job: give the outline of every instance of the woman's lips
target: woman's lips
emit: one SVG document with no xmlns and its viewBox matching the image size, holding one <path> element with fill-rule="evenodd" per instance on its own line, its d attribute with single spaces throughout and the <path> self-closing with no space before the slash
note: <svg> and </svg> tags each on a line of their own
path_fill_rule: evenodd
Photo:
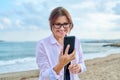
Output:
<svg viewBox="0 0 120 80">
<path fill-rule="evenodd" d="M 60 34 L 65 34 L 65 32 L 63 31 L 59 31 Z"/>
</svg>

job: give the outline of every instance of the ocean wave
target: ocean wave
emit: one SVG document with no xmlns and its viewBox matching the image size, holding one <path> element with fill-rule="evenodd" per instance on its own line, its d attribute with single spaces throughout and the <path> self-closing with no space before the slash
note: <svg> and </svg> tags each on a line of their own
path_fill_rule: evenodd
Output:
<svg viewBox="0 0 120 80">
<path fill-rule="evenodd" d="M 10 65 L 15 64 L 20 64 L 28 62 L 35 62 L 35 57 L 25 57 L 27 58 L 22 58 L 11 60 L 6 60 L 0 61 L 0 66 Z"/>
</svg>

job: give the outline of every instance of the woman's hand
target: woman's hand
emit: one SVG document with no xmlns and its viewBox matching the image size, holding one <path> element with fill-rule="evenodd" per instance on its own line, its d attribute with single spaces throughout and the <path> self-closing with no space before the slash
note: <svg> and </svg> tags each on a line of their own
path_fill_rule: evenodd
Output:
<svg viewBox="0 0 120 80">
<path fill-rule="evenodd" d="M 70 46 L 71 45 L 67 45 L 67 49 L 66 47 L 64 55 L 63 53 L 63 49 L 61 52 L 59 56 L 59 60 L 58 64 L 62 65 L 63 67 L 71 61 L 75 59 L 76 50 L 75 52 L 75 50 L 70 54 L 68 54 L 68 53 Z"/>
<path fill-rule="evenodd" d="M 81 68 L 79 64 L 70 64 L 68 68 L 71 73 L 76 74 L 80 72 L 81 72 Z"/>
<path fill-rule="evenodd" d="M 63 50 L 61 50 L 58 61 L 57 65 L 53 68 L 56 73 L 59 74 L 59 73 L 63 67 L 71 61 L 75 59 L 76 50 L 75 50 L 70 54 L 68 54 L 68 53 L 70 46 L 71 45 L 67 45 L 67 49 L 66 47 L 65 52 L 63 55 Z"/>
</svg>

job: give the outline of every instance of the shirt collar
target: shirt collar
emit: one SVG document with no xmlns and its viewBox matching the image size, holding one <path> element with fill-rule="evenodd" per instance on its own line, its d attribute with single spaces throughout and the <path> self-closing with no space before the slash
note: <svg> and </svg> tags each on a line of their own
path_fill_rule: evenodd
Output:
<svg viewBox="0 0 120 80">
<path fill-rule="evenodd" d="M 51 43 L 54 44 L 58 44 L 58 43 L 53 34 L 50 36 Z"/>
</svg>

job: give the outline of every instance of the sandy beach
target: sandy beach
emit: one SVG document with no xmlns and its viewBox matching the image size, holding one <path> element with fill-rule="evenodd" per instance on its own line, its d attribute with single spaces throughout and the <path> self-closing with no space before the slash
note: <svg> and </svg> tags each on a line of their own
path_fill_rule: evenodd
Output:
<svg viewBox="0 0 120 80">
<path fill-rule="evenodd" d="M 85 62 L 87 67 L 87 71 L 86 72 L 81 74 L 80 77 L 81 80 L 120 80 L 120 54 L 114 54 L 110 55 L 106 57 L 101 58 L 97 58 L 90 60 L 86 60 Z"/>
<path fill-rule="evenodd" d="M 80 79 L 81 80 L 120 80 L 120 53 L 118 54 L 113 54 L 106 57 L 101 58 L 97 58 L 89 60 L 86 60 L 85 63 L 87 67 L 87 71 L 79 75 Z M 38 76 L 39 72 L 38 70 L 33 70 L 29 71 L 25 71 L 19 72 L 8 73 L 0 74 L 0 80 L 38 80 Z"/>
</svg>

